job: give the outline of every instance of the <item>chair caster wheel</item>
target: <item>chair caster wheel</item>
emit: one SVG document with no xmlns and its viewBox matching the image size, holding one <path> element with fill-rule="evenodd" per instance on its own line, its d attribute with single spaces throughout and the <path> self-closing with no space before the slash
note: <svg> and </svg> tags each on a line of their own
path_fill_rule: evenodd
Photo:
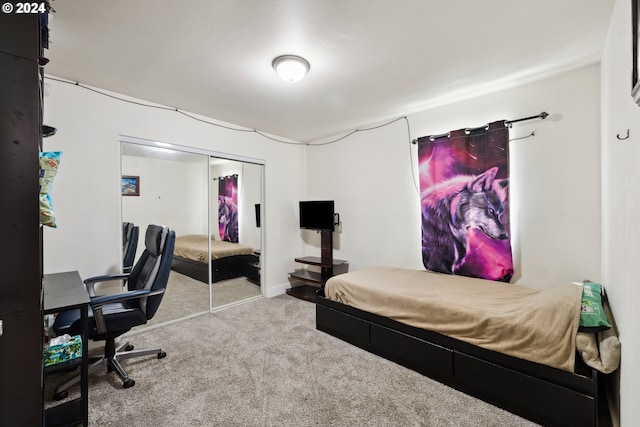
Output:
<svg viewBox="0 0 640 427">
<path fill-rule="evenodd" d="M 134 348 L 134 346 L 130 344 L 126 346 L 125 346 L 124 350 L 128 352 L 128 351 L 132 351 Z"/>
<path fill-rule="evenodd" d="M 157 358 L 160 359 L 165 358 L 167 355 L 167 353 L 163 351 L 162 351 L 157 354 Z"/>
<path fill-rule="evenodd" d="M 54 394 L 54 399 L 57 401 L 62 400 L 68 397 L 68 391 L 66 390 L 64 390 L 60 392 Z"/>
<path fill-rule="evenodd" d="M 135 385 L 135 381 L 134 380 L 129 378 L 130 379 L 125 380 L 123 384 L 123 388 L 130 388 L 134 386 Z"/>
</svg>

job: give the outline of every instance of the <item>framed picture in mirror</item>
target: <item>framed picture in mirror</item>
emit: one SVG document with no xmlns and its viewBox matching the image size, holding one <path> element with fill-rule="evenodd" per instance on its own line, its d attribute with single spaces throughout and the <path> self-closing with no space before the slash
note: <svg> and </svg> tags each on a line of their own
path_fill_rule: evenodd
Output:
<svg viewBox="0 0 640 427">
<path fill-rule="evenodd" d="M 121 188 L 122 196 L 140 196 L 140 176 L 122 175 Z"/>
</svg>

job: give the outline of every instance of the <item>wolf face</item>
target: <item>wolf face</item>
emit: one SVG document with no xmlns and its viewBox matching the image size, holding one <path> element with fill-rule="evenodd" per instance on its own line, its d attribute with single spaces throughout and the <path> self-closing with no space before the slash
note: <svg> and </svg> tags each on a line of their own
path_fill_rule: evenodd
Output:
<svg viewBox="0 0 640 427">
<path fill-rule="evenodd" d="M 490 238 L 504 240 L 508 237 L 503 224 L 500 219 L 500 216 L 503 211 L 503 203 L 493 187 L 494 181 L 498 168 L 495 167 L 488 170 L 471 182 L 452 198 L 452 222 L 456 232 L 465 231 L 471 228 L 478 228 Z M 502 181 L 499 185 L 503 188 L 507 185 L 506 180 L 499 180 Z"/>
<path fill-rule="evenodd" d="M 500 218 L 504 208 L 503 202 L 506 198 L 507 179 L 495 179 L 498 169 L 494 167 L 477 176 L 460 176 L 439 184 L 422 195 L 423 247 L 423 261 L 426 269 L 448 273 L 454 273 L 460 268 L 469 249 L 469 230 L 478 230 L 492 240 L 505 240 L 509 236 Z"/>
<path fill-rule="evenodd" d="M 222 196 L 219 196 L 218 219 L 220 236 L 222 240 L 238 243 L 238 229 L 237 210 L 231 201 L 228 201 L 226 197 Z"/>
</svg>

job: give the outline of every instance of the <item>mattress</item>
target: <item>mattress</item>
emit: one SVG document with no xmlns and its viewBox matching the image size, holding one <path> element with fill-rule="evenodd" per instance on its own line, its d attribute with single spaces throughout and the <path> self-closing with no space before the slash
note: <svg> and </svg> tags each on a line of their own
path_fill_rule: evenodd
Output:
<svg viewBox="0 0 640 427">
<path fill-rule="evenodd" d="M 401 322 L 411 326 L 433 331 L 480 347 L 572 372 L 575 364 L 576 340 L 581 307 L 582 285 L 574 283 L 564 283 L 551 286 L 544 290 L 536 290 L 519 285 L 425 271 L 386 267 L 375 267 L 335 276 L 327 281 L 324 292 L 328 299 Z"/>
<path fill-rule="evenodd" d="M 214 260 L 237 255 L 253 254 L 253 248 L 242 244 L 216 240 L 211 240 L 205 235 L 186 235 L 176 237 L 174 252 L 174 256 L 200 262 L 207 262 L 209 247 L 209 240 L 211 243 L 211 259 Z"/>
</svg>

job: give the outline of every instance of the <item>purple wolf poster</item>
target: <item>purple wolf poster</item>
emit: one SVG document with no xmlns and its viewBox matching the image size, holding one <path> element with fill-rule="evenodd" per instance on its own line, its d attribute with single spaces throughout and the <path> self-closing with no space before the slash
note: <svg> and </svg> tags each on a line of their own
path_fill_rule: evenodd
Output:
<svg viewBox="0 0 640 427">
<path fill-rule="evenodd" d="M 508 177 L 509 133 L 504 121 L 498 121 L 479 129 L 459 129 L 441 137 L 423 137 L 418 139 L 418 146 L 422 223 L 422 247 L 423 263 L 426 269 L 439 272 L 508 282 L 513 274 L 513 266 L 510 239 Z"/>
<path fill-rule="evenodd" d="M 238 175 L 232 175 L 218 178 L 219 182 L 218 189 L 218 213 L 219 235 L 222 240 L 231 242 L 238 243 L 238 184 Z"/>
</svg>

